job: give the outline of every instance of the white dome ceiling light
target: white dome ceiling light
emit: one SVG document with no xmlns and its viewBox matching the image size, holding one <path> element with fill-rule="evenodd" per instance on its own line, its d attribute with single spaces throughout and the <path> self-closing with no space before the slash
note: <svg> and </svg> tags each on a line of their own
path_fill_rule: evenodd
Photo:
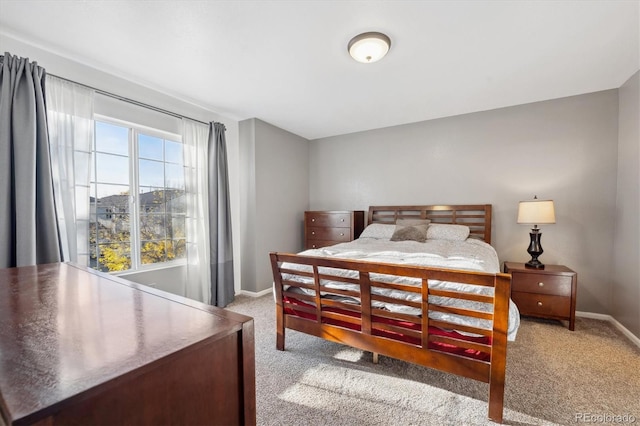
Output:
<svg viewBox="0 0 640 426">
<path fill-rule="evenodd" d="M 357 61 L 363 63 L 372 63 L 381 59 L 386 55 L 390 48 L 391 44 L 390 38 L 384 34 L 377 32 L 367 32 L 358 35 L 351 39 L 348 45 L 349 54 Z"/>
</svg>

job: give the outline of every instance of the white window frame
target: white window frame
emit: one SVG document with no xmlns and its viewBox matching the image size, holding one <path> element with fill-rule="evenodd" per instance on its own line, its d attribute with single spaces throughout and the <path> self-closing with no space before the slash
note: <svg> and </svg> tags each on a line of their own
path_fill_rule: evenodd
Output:
<svg viewBox="0 0 640 426">
<path fill-rule="evenodd" d="M 123 271 L 109 271 L 108 273 L 114 275 L 124 275 L 147 271 L 163 269 L 186 265 L 188 260 L 185 258 L 150 264 L 142 264 L 140 257 L 140 241 L 139 228 L 140 216 L 138 167 L 139 161 L 139 150 L 136 142 L 138 134 L 142 133 L 146 135 L 183 143 L 181 135 L 139 124 L 99 114 L 94 114 L 94 122 L 100 122 L 128 128 L 129 181 L 130 193 L 129 197 L 131 246 L 131 268 Z M 92 167 L 97 178 L 96 170 L 97 158 L 95 154 L 95 131 L 91 149 L 92 157 Z M 90 186 L 98 183 L 92 179 Z"/>
</svg>

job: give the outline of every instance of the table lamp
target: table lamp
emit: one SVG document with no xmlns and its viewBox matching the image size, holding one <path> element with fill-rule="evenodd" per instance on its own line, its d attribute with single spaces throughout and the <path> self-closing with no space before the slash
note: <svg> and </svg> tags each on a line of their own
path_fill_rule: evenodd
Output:
<svg viewBox="0 0 640 426">
<path fill-rule="evenodd" d="M 555 217 L 554 204 L 552 200 L 538 200 L 536 195 L 533 200 L 519 202 L 517 224 L 533 224 L 530 234 L 530 243 L 527 251 L 531 256 L 531 260 L 524 265 L 528 268 L 544 269 L 544 264 L 537 259 L 544 252 L 540 243 L 541 233 L 538 224 L 551 224 L 555 223 Z"/>
</svg>

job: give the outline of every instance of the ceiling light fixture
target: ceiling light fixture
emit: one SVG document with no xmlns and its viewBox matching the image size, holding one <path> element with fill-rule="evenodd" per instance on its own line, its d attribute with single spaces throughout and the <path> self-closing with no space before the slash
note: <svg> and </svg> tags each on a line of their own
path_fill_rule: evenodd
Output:
<svg viewBox="0 0 640 426">
<path fill-rule="evenodd" d="M 358 35 L 351 39 L 348 45 L 349 54 L 357 61 L 363 63 L 372 63 L 381 59 L 386 55 L 390 48 L 391 44 L 390 38 L 384 34 L 377 32 L 367 32 Z"/>
</svg>

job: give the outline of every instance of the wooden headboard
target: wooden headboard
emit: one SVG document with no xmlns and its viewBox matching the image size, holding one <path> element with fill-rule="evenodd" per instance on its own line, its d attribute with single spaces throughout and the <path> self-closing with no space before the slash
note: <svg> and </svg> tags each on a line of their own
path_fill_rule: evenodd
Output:
<svg viewBox="0 0 640 426">
<path fill-rule="evenodd" d="M 470 237 L 480 239 L 491 245 L 492 205 L 488 204 L 482 205 L 435 205 L 413 206 L 369 206 L 367 224 L 375 223 L 394 224 L 397 219 L 405 218 L 406 219 L 429 219 L 432 223 L 447 224 L 456 224 L 465 225 L 470 228 Z"/>
</svg>

